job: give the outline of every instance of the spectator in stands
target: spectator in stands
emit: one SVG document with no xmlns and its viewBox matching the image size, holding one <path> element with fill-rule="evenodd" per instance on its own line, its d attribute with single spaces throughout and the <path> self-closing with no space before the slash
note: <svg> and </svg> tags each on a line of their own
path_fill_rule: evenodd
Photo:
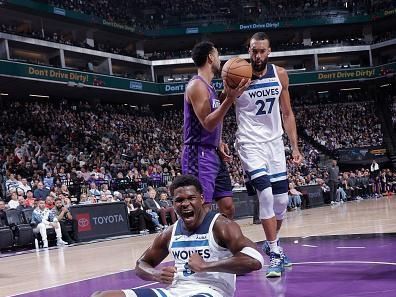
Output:
<svg viewBox="0 0 396 297">
<path fill-rule="evenodd" d="M 101 194 L 99 198 L 98 204 L 99 203 L 103 203 L 112 202 L 110 201 L 109 201 L 107 196 L 105 194 Z"/>
<path fill-rule="evenodd" d="M 96 199 L 99 199 L 100 195 L 101 197 L 101 192 L 98 190 L 95 182 L 91 182 L 90 185 L 90 187 L 89 194 L 96 197 Z"/>
<path fill-rule="evenodd" d="M 34 192 L 34 198 L 44 200 L 46 199 L 50 192 L 49 190 L 44 188 L 44 184 L 42 182 L 38 182 L 36 191 L 35 189 Z"/>
<path fill-rule="evenodd" d="M 160 229 L 164 228 L 162 227 L 164 226 L 159 223 L 159 218 L 158 214 L 154 211 L 146 207 L 145 203 L 144 203 L 142 194 L 138 193 L 136 196 L 134 203 L 134 207 L 145 211 L 151 216 L 152 220 L 156 227 L 157 227 Z"/>
<path fill-rule="evenodd" d="M 31 186 L 29 185 L 27 180 L 26 178 L 22 178 L 20 183 L 18 187 L 18 189 L 24 190 L 23 191 L 23 195 L 26 195 L 27 191 L 31 190 Z"/>
<path fill-rule="evenodd" d="M 301 198 L 303 194 L 297 190 L 296 191 L 295 185 L 292 181 L 290 184 L 289 182 L 289 198 L 288 209 L 296 209 L 301 206 L 302 201 Z"/>
<path fill-rule="evenodd" d="M 322 193 L 324 201 L 327 203 L 331 202 L 330 203 L 331 205 L 336 204 L 336 196 L 333 201 L 332 199 L 331 201 L 330 194 L 331 190 L 330 188 L 323 179 L 319 179 L 318 182 L 318 184 L 321 188 Z"/>
<path fill-rule="evenodd" d="M 11 200 L 8 203 L 8 208 L 12 209 L 16 209 L 19 206 L 18 197 L 16 192 L 12 192 L 11 196 Z"/>
<path fill-rule="evenodd" d="M 161 180 L 161 174 L 157 172 L 157 168 L 153 168 L 152 174 L 151 172 L 149 179 L 150 177 L 150 184 L 154 187 L 156 188 L 162 185 Z"/>
<path fill-rule="evenodd" d="M 101 189 L 100 194 L 103 194 L 107 196 L 112 195 L 112 192 L 109 190 L 108 185 L 109 184 L 105 183 L 101 185 Z"/>
<path fill-rule="evenodd" d="M 343 203 L 347 201 L 347 195 L 343 187 L 342 180 L 341 178 L 341 182 L 338 184 L 336 196 L 336 202 L 340 202 Z"/>
<path fill-rule="evenodd" d="M 45 201 L 38 199 L 37 204 L 38 202 L 38 207 L 33 211 L 31 223 L 34 225 L 33 233 L 40 233 L 43 243 L 43 247 L 47 249 L 48 245 L 47 234 L 46 229 L 53 228 L 55 229 L 57 240 L 57 246 L 67 245 L 67 242 L 62 241 L 62 235 L 60 226 L 58 221 L 53 214 L 49 209 L 45 207 Z"/>
<path fill-rule="evenodd" d="M 73 218 L 69 210 L 63 204 L 61 198 L 56 198 L 55 201 L 55 205 L 53 209 L 52 208 L 52 213 L 59 223 L 61 230 L 62 236 L 62 240 L 66 241 L 69 244 L 76 243 L 73 239 L 73 235 L 71 236 L 68 231 L 67 229 L 67 225 L 72 226 L 72 231 L 70 232 L 74 233 L 75 228 L 73 222 Z"/>
<path fill-rule="evenodd" d="M 129 217 L 130 227 L 133 228 L 135 227 L 135 218 L 137 218 L 139 232 L 141 233 L 150 232 L 154 232 L 156 229 L 154 222 L 152 220 L 151 216 L 144 210 L 142 208 L 136 207 L 133 204 L 131 196 L 127 195 L 124 200 L 126 204 L 128 212 Z"/>
<path fill-rule="evenodd" d="M 50 210 L 52 210 L 54 207 L 54 198 L 51 196 L 47 196 L 45 200 L 45 207 L 49 209 Z"/>
<path fill-rule="evenodd" d="M 43 180 L 44 186 L 47 190 L 48 188 L 48 190 L 53 188 L 54 184 L 54 177 L 52 177 L 52 173 L 51 171 L 47 171 L 46 176 L 44 178 L 44 182 Z"/>
<path fill-rule="evenodd" d="M 27 190 L 26 196 L 26 200 L 25 200 L 27 205 L 29 205 L 31 207 L 35 206 L 34 205 L 35 198 L 33 196 L 33 191 L 29 190 L 28 192 Z"/>
<path fill-rule="evenodd" d="M 68 209 L 71 207 L 69 206 L 73 206 L 72 205 L 70 197 L 61 193 L 58 197 L 61 199 L 63 205 Z"/>
<path fill-rule="evenodd" d="M 70 197 L 70 193 L 68 188 L 66 184 L 62 184 L 59 192 L 65 196 L 66 197 Z"/>
<path fill-rule="evenodd" d="M 154 212 L 158 214 L 159 215 L 161 219 L 161 223 L 164 227 L 168 225 L 167 223 L 166 214 L 172 212 L 168 209 L 162 208 L 159 203 L 159 202 L 156 197 L 156 192 L 153 187 L 148 191 L 149 196 L 145 201 L 145 205 Z M 172 223 L 174 222 L 173 219 L 175 216 L 172 219 Z M 173 214 L 174 216 L 174 212 L 173 210 Z"/>
<path fill-rule="evenodd" d="M 16 190 L 19 186 L 19 183 L 15 176 L 15 174 L 11 173 L 10 173 L 9 177 L 6 181 L 6 189 L 7 191 L 11 191 L 12 189 Z"/>
<path fill-rule="evenodd" d="M 89 204 L 96 204 L 97 202 L 97 200 L 95 196 L 91 195 L 89 196 L 88 197 Z"/>
<path fill-rule="evenodd" d="M 25 209 L 29 209 L 32 207 L 29 205 L 28 204 L 23 196 L 19 196 L 18 199 L 19 204 L 17 208 L 16 209 L 21 211 Z"/>
<path fill-rule="evenodd" d="M 174 224 L 176 221 L 177 220 L 175 212 L 173 207 L 173 203 L 172 201 L 168 199 L 168 196 L 166 192 L 162 192 L 160 195 L 160 199 L 158 202 L 161 208 L 165 210 L 165 212 L 170 214 L 170 216 L 172 224 Z"/>
<path fill-rule="evenodd" d="M 87 194 L 84 194 L 84 193 L 80 195 L 79 204 L 88 204 L 90 203 L 88 198 Z"/>
<path fill-rule="evenodd" d="M 361 198 L 362 197 L 358 196 L 357 186 L 357 182 L 355 174 L 356 173 L 350 172 L 349 177 L 347 183 L 348 183 L 348 187 L 350 192 L 351 199 L 356 200 L 361 200 Z"/>
</svg>

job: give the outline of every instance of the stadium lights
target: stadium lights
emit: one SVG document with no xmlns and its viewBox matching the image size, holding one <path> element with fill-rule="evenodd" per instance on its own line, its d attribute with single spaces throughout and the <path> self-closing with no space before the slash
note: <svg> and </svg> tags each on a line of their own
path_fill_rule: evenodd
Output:
<svg viewBox="0 0 396 297">
<path fill-rule="evenodd" d="M 328 93 L 330 91 L 319 91 L 316 93 L 321 94 Z"/>
<path fill-rule="evenodd" d="M 162 107 L 171 106 L 172 106 L 174 105 L 170 103 L 168 104 L 162 104 Z"/>
<path fill-rule="evenodd" d="M 380 86 L 381 88 L 391 86 L 391 84 L 389 83 L 387 84 L 385 84 Z"/>
<path fill-rule="evenodd" d="M 6 93 L 0 93 L 0 96 L 8 96 L 10 94 Z"/>
<path fill-rule="evenodd" d="M 350 91 L 355 90 L 359 90 L 362 88 L 357 87 L 355 88 L 349 88 L 339 89 L 342 91 Z"/>
<path fill-rule="evenodd" d="M 45 95 L 41 95 L 31 94 L 28 96 L 32 97 L 43 98 L 49 98 L 49 96 Z"/>
</svg>

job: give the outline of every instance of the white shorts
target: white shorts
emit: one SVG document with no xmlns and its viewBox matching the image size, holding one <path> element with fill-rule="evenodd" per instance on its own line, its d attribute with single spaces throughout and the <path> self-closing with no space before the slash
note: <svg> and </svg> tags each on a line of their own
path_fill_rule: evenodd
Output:
<svg viewBox="0 0 396 297">
<path fill-rule="evenodd" d="M 268 175 L 270 179 L 270 182 L 275 182 L 288 179 L 287 178 L 285 150 L 282 137 L 270 142 L 262 143 L 236 143 L 235 146 L 239 155 L 244 171 L 249 179 L 252 180 L 264 175 Z"/>
<path fill-rule="evenodd" d="M 146 288 L 136 289 L 122 290 L 126 297 L 225 297 L 217 291 L 216 291 L 206 286 L 196 286 L 193 288 L 173 288 L 169 289 L 159 288 L 152 289 Z"/>
</svg>

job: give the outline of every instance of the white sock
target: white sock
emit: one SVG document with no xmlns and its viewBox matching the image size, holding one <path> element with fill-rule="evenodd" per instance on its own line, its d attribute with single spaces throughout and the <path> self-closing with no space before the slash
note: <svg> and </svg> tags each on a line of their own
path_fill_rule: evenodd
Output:
<svg viewBox="0 0 396 297">
<path fill-rule="evenodd" d="M 270 251 L 275 253 L 280 254 L 280 249 L 277 243 L 277 239 L 273 241 L 268 241 L 269 247 L 270 247 Z"/>
</svg>

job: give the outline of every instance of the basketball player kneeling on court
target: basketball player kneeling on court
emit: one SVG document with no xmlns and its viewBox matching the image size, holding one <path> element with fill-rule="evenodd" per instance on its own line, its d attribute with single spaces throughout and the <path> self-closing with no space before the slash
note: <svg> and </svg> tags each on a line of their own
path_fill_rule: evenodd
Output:
<svg viewBox="0 0 396 297">
<path fill-rule="evenodd" d="M 179 217 L 178 221 L 156 237 L 152 245 L 148 248 L 137 262 L 136 267 L 136 274 L 144 280 L 158 282 L 170 285 L 165 289 L 161 288 L 151 289 L 147 288 L 100 292 L 93 293 L 92 297 L 155 297 L 159 296 L 176 297 L 196 297 L 200 296 L 229 297 L 234 296 L 235 288 L 236 274 L 248 273 L 262 268 L 264 261 L 262 256 L 257 250 L 255 244 L 243 235 L 238 224 L 219 214 L 214 213 L 203 207 L 204 201 L 202 187 L 197 178 L 190 175 L 185 175 L 176 178 L 171 187 L 171 193 L 174 198 L 174 207 Z M 174 260 L 174 265 L 156 268 L 170 253 Z"/>
</svg>

